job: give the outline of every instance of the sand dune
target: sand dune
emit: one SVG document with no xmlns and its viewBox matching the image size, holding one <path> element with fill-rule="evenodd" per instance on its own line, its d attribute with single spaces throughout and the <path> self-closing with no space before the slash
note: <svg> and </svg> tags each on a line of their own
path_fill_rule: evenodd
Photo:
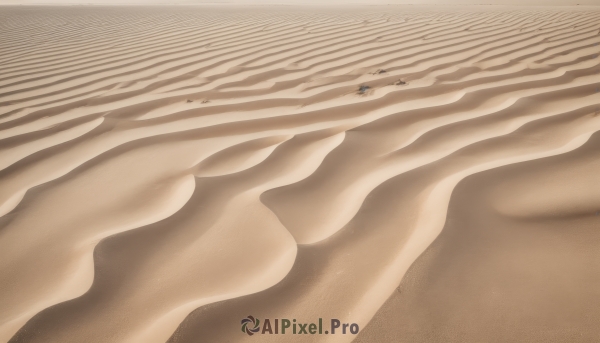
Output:
<svg viewBox="0 0 600 343">
<path fill-rule="evenodd" d="M 0 342 L 194 342 L 283 341 L 370 342 L 590 342 L 600 338 L 597 322 L 600 279 L 597 250 L 600 192 L 597 186 L 600 120 L 600 9 L 592 7 L 383 6 L 355 7 L 257 7 L 207 5 L 192 7 L 0 7 Z M 263 335 L 254 338 L 240 332 L 240 320 L 250 315 L 260 318 L 295 318 L 304 323 L 328 317 L 360 325 L 359 335 Z"/>
</svg>

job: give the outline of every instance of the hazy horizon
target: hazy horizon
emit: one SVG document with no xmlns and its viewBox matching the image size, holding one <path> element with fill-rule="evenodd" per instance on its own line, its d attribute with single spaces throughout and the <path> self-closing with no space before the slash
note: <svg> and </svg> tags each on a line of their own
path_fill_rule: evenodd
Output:
<svg viewBox="0 0 600 343">
<path fill-rule="evenodd" d="M 600 5 L 599 0 L 370 0 L 372 1 L 362 0 L 347 1 L 339 0 L 331 0 L 324 3 L 322 0 L 306 0 L 302 1 L 294 0 L 181 0 L 177 1 L 153 0 L 129 0 L 125 1 L 113 0 L 90 0 L 86 1 L 76 0 L 35 0 L 31 1 L 7 0 L 0 0 L 0 5 L 106 5 L 183 5 L 206 4 L 230 4 L 253 5 L 347 5 L 432 5 L 511 5 L 534 6 L 574 6 L 578 5 L 589 6 L 596 6 Z"/>
</svg>

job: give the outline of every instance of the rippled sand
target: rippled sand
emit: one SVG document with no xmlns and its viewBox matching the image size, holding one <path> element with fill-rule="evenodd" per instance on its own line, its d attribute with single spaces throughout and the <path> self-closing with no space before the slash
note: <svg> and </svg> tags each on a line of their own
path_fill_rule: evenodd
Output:
<svg viewBox="0 0 600 343">
<path fill-rule="evenodd" d="M 600 339 L 600 133 L 600 9 L 589 7 L 458 7 L 382 6 L 329 8 L 200 6 L 186 7 L 0 7 L 0 341 L 21 342 L 351 342 L 592 342 Z M 265 335 L 251 337 L 240 332 L 240 319 L 250 315 L 260 318 L 294 318 L 307 322 L 329 317 L 360 324 L 361 332 L 356 335 Z"/>
</svg>

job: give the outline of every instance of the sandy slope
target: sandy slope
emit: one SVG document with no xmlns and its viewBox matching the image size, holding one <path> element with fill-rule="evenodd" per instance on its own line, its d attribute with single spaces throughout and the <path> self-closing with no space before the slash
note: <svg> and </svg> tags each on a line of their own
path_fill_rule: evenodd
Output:
<svg viewBox="0 0 600 343">
<path fill-rule="evenodd" d="M 195 7 L 0 7 L 0 342 L 191 342 L 284 341 L 371 342 L 592 341 L 600 337 L 597 321 L 600 284 L 598 242 L 600 191 L 597 184 L 600 118 L 600 10 L 590 7 L 344 7 Z M 239 320 L 250 314 L 260 318 L 295 318 L 302 322 L 333 318 L 360 324 L 360 335 L 274 336 L 249 337 L 240 332 Z M 363 95 L 356 92 L 361 84 L 371 87 Z"/>
</svg>

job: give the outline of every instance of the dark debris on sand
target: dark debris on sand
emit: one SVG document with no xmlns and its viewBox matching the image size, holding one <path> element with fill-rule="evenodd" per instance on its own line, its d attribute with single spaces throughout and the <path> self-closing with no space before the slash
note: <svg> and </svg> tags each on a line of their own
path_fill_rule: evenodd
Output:
<svg viewBox="0 0 600 343">
<path fill-rule="evenodd" d="M 363 85 L 359 86 L 359 88 L 358 93 L 362 95 L 362 94 L 366 94 L 364 93 L 369 90 L 372 87 L 370 87 L 366 85 Z"/>
</svg>

